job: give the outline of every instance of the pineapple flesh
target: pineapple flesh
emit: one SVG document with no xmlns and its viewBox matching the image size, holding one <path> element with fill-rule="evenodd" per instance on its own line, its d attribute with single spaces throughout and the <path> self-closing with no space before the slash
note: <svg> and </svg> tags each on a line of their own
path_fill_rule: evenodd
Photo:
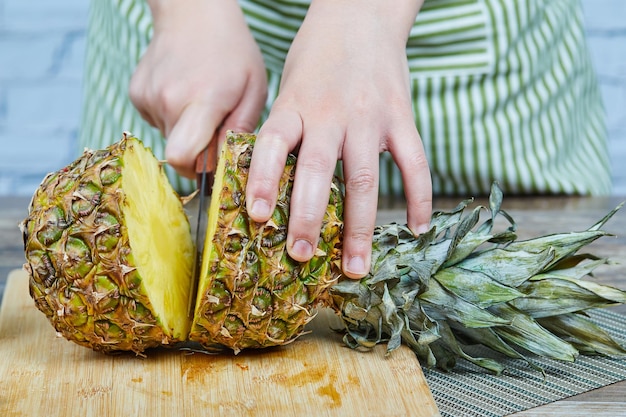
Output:
<svg viewBox="0 0 626 417">
<path fill-rule="evenodd" d="M 115 350 L 142 352 L 148 348 L 186 340 L 191 325 L 185 311 L 189 293 L 194 250 L 189 223 L 181 202 L 167 181 L 160 165 L 149 149 L 144 148 L 138 139 L 125 134 L 121 141 L 104 150 L 86 152 L 68 167 L 47 176 L 34 195 L 29 208 L 29 215 L 21 225 L 27 262 L 25 266 L 30 276 L 30 292 L 38 308 L 44 312 L 55 328 L 65 338 L 98 351 L 110 352 Z"/>
<path fill-rule="evenodd" d="M 229 132 L 216 171 L 193 320 L 186 319 L 193 248 L 188 224 L 178 201 L 152 156 L 134 139 L 127 138 L 107 150 L 87 154 L 65 169 L 47 178 L 34 196 L 30 215 L 23 225 L 32 296 L 60 333 L 69 339 L 98 350 L 132 350 L 140 352 L 149 347 L 186 340 L 198 342 L 208 350 L 259 348 L 289 343 L 305 332 L 306 323 L 313 319 L 317 308 L 332 307 L 344 322 L 344 343 L 353 348 L 369 348 L 385 342 L 389 353 L 404 343 L 414 351 L 424 366 L 450 369 L 462 358 L 497 374 L 505 369 L 495 357 L 472 357 L 467 347 L 478 343 L 506 356 L 521 359 L 537 369 L 529 353 L 571 362 L 580 354 L 622 356 L 626 350 L 585 316 L 586 309 L 626 303 L 626 292 L 583 279 L 608 260 L 578 251 L 607 232 L 600 229 L 619 207 L 585 231 L 549 235 L 523 241 L 517 239 L 515 221 L 501 208 L 502 192 L 494 185 L 487 207 L 477 207 L 466 213 L 470 199 L 449 212 L 434 212 L 429 231 L 417 237 L 404 225 L 394 224 L 376 227 L 372 247 L 371 273 L 359 281 L 343 277 L 340 268 L 343 205 L 339 182 L 333 183 L 317 250 L 312 260 L 300 264 L 289 257 L 285 247 L 290 194 L 295 171 L 295 156 L 289 156 L 280 185 L 278 203 L 271 219 L 264 223 L 253 222 L 245 211 L 245 187 L 255 135 Z M 143 149 L 134 160 L 128 148 Z M 496 228 L 504 220 L 506 228 Z"/>
</svg>

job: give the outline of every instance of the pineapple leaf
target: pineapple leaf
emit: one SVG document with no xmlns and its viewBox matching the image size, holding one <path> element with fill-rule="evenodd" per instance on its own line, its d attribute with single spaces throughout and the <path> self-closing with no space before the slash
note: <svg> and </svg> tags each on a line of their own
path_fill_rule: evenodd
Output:
<svg viewBox="0 0 626 417">
<path fill-rule="evenodd" d="M 398 309 L 388 290 L 387 284 L 385 284 L 381 305 L 384 321 L 390 328 L 390 338 L 387 344 L 387 354 L 401 346 L 401 336 L 404 326 L 404 322 L 398 314 Z"/>
<path fill-rule="evenodd" d="M 607 301 L 604 305 L 617 304 L 626 304 L 626 292 L 611 286 L 598 284 L 590 281 L 578 280 L 570 278 L 564 277 L 560 279 L 565 281 L 569 281 L 593 293 L 597 296 Z"/>
<path fill-rule="evenodd" d="M 492 222 L 495 222 L 495 219 L 500 210 L 503 199 L 503 195 L 502 191 L 497 182 L 493 182 L 491 186 L 489 198 L 489 206 L 492 216 Z"/>
<path fill-rule="evenodd" d="M 344 303 L 344 306 L 342 312 L 344 319 L 349 319 L 352 321 L 357 322 L 366 319 L 368 313 L 367 310 L 362 307 L 351 302 Z"/>
<path fill-rule="evenodd" d="M 487 328 L 479 328 L 471 329 L 458 326 L 453 328 L 456 334 L 462 335 L 471 340 L 475 344 L 481 344 L 495 351 L 505 355 L 511 358 L 525 360 L 529 366 L 545 375 L 545 371 L 541 367 L 537 365 L 528 358 L 513 348 L 500 337 L 493 329 Z"/>
<path fill-rule="evenodd" d="M 472 199 L 467 199 L 458 204 L 456 207 L 449 212 L 438 211 L 434 212 L 431 218 L 431 224 L 430 222 L 431 229 L 434 228 L 438 231 L 444 232 L 457 224 L 461 220 L 464 209 L 471 203 L 475 200 Z"/>
<path fill-rule="evenodd" d="M 451 242 L 448 238 L 448 240 L 443 240 L 432 244 L 425 249 L 424 254 L 425 259 L 431 260 L 434 264 L 433 272 L 437 270 L 445 263 Z"/>
<path fill-rule="evenodd" d="M 509 320 L 490 313 L 490 312 L 462 299 L 458 298 L 447 291 L 439 284 L 435 280 L 431 280 L 428 290 L 421 294 L 419 298 L 427 315 L 433 319 L 438 320 L 454 320 L 469 328 L 480 327 L 489 327 L 499 325 L 510 324 Z"/>
<path fill-rule="evenodd" d="M 473 233 L 472 230 L 479 220 L 481 206 L 473 210 L 471 215 L 466 216 L 461 222 L 457 228 L 453 239 L 448 248 L 446 259 L 443 265 L 445 267 L 455 264 L 465 258 L 474 250 L 483 243 L 492 238 L 488 230 L 478 233 Z"/>
<path fill-rule="evenodd" d="M 616 289 L 591 282 L 572 279 L 565 277 L 545 277 L 544 279 L 527 282 L 518 288 L 525 293 L 526 297 L 516 299 L 509 303 L 534 318 L 551 316 L 584 310 L 591 308 L 603 307 L 617 303 L 626 303 L 626 293 Z"/>
<path fill-rule="evenodd" d="M 591 243 L 600 237 L 609 235 L 609 233 L 599 230 L 586 230 L 588 231 L 553 234 L 528 240 L 512 242 L 507 246 L 507 250 L 514 251 L 524 251 L 530 253 L 539 253 L 543 251 L 547 248 L 552 248 L 555 253 L 552 262 L 545 266 L 548 269 L 567 257 L 573 255 L 581 248 Z"/>
<path fill-rule="evenodd" d="M 474 271 L 483 273 L 491 277 L 502 284 L 513 287 L 517 287 L 530 278 L 544 270 L 553 260 L 555 255 L 554 251 L 548 246 L 544 246 L 542 251 L 533 252 L 525 250 L 522 248 L 512 248 L 509 246 L 506 248 L 497 248 L 477 253 L 469 257 L 456 265 L 466 270 Z"/>
<path fill-rule="evenodd" d="M 593 231 L 599 231 L 601 227 L 603 227 L 606 222 L 618 211 L 623 207 L 626 202 L 621 202 L 619 205 L 612 210 L 599 221 L 589 228 L 588 230 Z"/>
<path fill-rule="evenodd" d="M 480 217 L 480 212 L 482 207 L 478 206 L 470 214 L 461 219 L 458 225 L 455 230 L 453 238 L 452 238 L 447 257 L 449 258 L 452 252 L 456 247 L 461 240 L 471 231 L 478 222 Z"/>
<path fill-rule="evenodd" d="M 504 285 L 481 272 L 474 271 L 456 267 L 451 267 L 439 271 L 433 276 L 441 285 L 461 298 L 482 308 L 490 306 L 497 303 L 509 301 L 525 295 L 512 287 Z"/>
<path fill-rule="evenodd" d="M 594 255 L 588 254 L 578 254 L 566 258 L 551 267 L 550 271 L 532 278 L 530 279 L 541 279 L 543 275 L 548 275 L 556 277 L 563 277 L 563 276 L 580 279 L 587 275 L 591 275 L 595 268 L 601 265 L 609 263 L 609 260 L 605 258 L 600 258 Z"/>
<path fill-rule="evenodd" d="M 573 362 L 579 353 L 572 345 L 562 340 L 539 325 L 535 320 L 511 306 L 505 304 L 501 304 L 489 308 L 495 315 L 509 320 L 511 325 L 493 327 L 494 331 L 505 340 L 511 343 L 535 354 L 557 360 Z"/>
<path fill-rule="evenodd" d="M 481 245 L 486 242 L 491 240 L 493 236 L 489 234 L 484 234 L 469 232 L 457 245 L 449 256 L 448 260 L 443 264 L 443 268 L 455 265 L 467 257 Z"/>
<path fill-rule="evenodd" d="M 466 353 L 460 346 L 451 328 L 445 322 L 441 324 L 441 332 L 442 338 L 433 343 L 433 351 L 438 361 L 438 366 L 445 370 L 451 369 L 456 363 L 456 357 L 460 357 L 499 376 L 505 370 L 504 366 L 495 359 L 480 357 L 474 357 Z"/>
<path fill-rule="evenodd" d="M 611 356 L 622 356 L 626 355 L 626 349 L 620 345 L 607 333 L 601 328 L 580 314 L 573 313 L 543 318 L 537 320 L 542 326 L 570 343 L 583 353 L 588 355 L 597 354 Z"/>
</svg>

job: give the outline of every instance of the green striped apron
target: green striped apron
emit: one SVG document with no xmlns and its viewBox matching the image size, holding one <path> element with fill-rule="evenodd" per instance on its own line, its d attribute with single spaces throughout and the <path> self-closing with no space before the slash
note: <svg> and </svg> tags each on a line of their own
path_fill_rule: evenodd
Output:
<svg viewBox="0 0 626 417">
<path fill-rule="evenodd" d="M 422 138 L 431 167 L 434 194 L 439 195 L 480 195 L 488 193 L 491 183 L 496 179 L 507 194 L 609 194 L 611 187 L 604 115 L 601 99 L 584 36 L 581 7 L 578 0 L 427 0 L 416 20 L 407 43 L 415 121 Z M 79 141 L 82 147 L 101 148 L 119 139 L 124 130 L 131 131 L 153 149 L 158 157 L 163 158 L 164 142 L 158 131 L 143 121 L 128 99 L 128 84 L 137 63 L 148 44 L 152 33 L 150 10 L 143 0 L 93 0 L 91 6 L 86 63 L 84 108 Z M 263 119 L 277 95 L 282 68 L 288 49 L 306 13 L 310 0 L 239 0 L 251 30 L 263 53 L 269 78 L 269 96 Z M 402 195 L 402 178 L 388 153 L 380 156 L 380 192 L 384 195 Z M 194 187 L 193 182 L 180 178 L 169 168 L 168 175 L 178 192 L 187 193 Z"/>
</svg>

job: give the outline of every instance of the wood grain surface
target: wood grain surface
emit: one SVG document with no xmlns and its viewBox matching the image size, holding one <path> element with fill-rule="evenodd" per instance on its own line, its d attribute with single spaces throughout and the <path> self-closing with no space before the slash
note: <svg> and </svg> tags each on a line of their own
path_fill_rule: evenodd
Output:
<svg viewBox="0 0 626 417">
<path fill-rule="evenodd" d="M 37 310 L 28 294 L 28 278 L 22 270 L 10 273 L 0 314 L 0 417 L 131 416 L 167 417 L 204 416 L 367 416 L 439 416 L 438 411 L 415 355 L 405 346 L 386 357 L 383 345 L 369 352 L 353 351 L 342 344 L 340 336 L 330 328 L 335 317 L 330 310 L 322 310 L 309 326 L 311 332 L 289 345 L 262 351 L 245 351 L 236 356 L 231 353 L 215 355 L 177 349 L 150 350 L 145 358 L 129 354 L 109 356 L 94 352 L 58 337 L 44 315 Z"/>
<path fill-rule="evenodd" d="M 139 374 L 149 365 L 140 365 L 145 361 L 130 357 L 121 358 L 125 366 L 133 365 L 125 373 L 125 379 L 112 381 L 112 362 L 111 358 L 103 357 L 54 337 L 45 344 L 37 338 L 36 347 L 27 348 L 39 353 L 49 361 L 53 351 L 57 355 L 68 354 L 58 346 L 72 347 L 70 355 L 53 360 L 59 363 L 51 369 L 35 360 L 21 365 L 12 362 L 16 354 L 6 347 L 8 342 L 4 325 L 0 326 L 0 416 L 38 416 L 33 410 L 43 410 L 46 416 L 60 415 L 56 400 L 48 407 L 39 403 L 52 395 L 44 381 L 53 371 L 60 374 L 53 380 L 69 389 L 82 390 L 83 399 L 70 399 L 65 409 L 79 402 L 101 402 L 111 400 L 114 389 L 126 398 L 141 403 L 140 399 L 153 398 L 149 410 L 159 408 L 155 415 L 185 415 L 180 413 L 167 413 L 172 410 L 187 410 L 189 406 L 182 405 L 179 396 L 167 401 L 169 392 L 173 398 L 176 391 L 165 387 L 166 381 L 150 382 L 152 387 L 161 391 L 146 392 L 145 378 Z M 605 198 L 552 196 L 510 197 L 505 195 L 503 208 L 511 213 L 518 223 L 518 234 L 522 239 L 542 234 L 586 229 L 626 198 L 617 196 Z M 626 381 L 617 383 L 516 414 L 520 416 L 616 417 L 626 415 Z M 26 214 L 29 197 L 0 197 L 0 292 L 9 272 L 24 263 L 22 244 L 17 224 Z M 601 283 L 611 285 L 626 290 L 626 208 L 622 208 L 604 228 L 616 236 L 602 238 L 587 248 L 597 255 L 611 258 L 614 264 L 599 268 L 594 279 Z M 377 224 L 406 221 L 406 206 L 402 200 L 380 200 Z M 378 389 L 367 392 L 364 385 L 349 388 L 360 392 L 368 398 L 360 406 L 359 416 L 375 415 L 363 408 L 365 403 L 385 400 L 390 384 L 379 377 L 369 385 Z M 23 404 L 32 403 L 27 412 L 7 414 L 3 401 L 10 395 L 15 396 L 15 374 L 24 373 L 20 380 L 28 386 L 18 390 L 19 395 L 24 395 Z M 74 382 L 68 365 L 77 362 L 81 364 L 94 360 L 103 370 L 98 375 L 107 377 L 106 381 L 84 372 L 80 374 L 83 385 Z M 342 395 L 342 407 L 330 408 L 333 403 L 331 396 L 315 393 L 308 414 L 317 415 L 326 411 L 339 413 L 347 401 Z M 200 359 L 186 356 L 174 358 L 170 352 L 156 352 L 157 358 L 148 357 L 147 361 L 156 360 L 162 357 L 177 363 L 170 365 L 181 375 L 183 364 L 201 360 L 208 362 L 211 358 Z M 435 209 L 450 209 L 460 202 L 459 198 L 437 198 L 434 203 Z M 19 333 L 24 325 L 21 310 L 8 319 L 4 317 L 2 323 L 13 320 L 12 331 Z M 282 385 L 268 381 L 267 388 L 261 391 L 267 396 L 272 395 Z M 214 392 L 214 379 L 204 375 L 202 381 L 206 381 L 205 391 Z M 307 387 L 309 394 L 324 385 L 329 386 L 330 378 Z M 39 313 L 42 330 L 55 332 Z M 127 404 L 128 410 L 144 411 L 145 404 L 134 406 Z M 618 306 L 611 309 L 626 315 L 626 306 Z M 241 361 L 230 366 L 235 371 L 243 371 L 236 364 L 251 365 Z M 305 370 L 304 365 L 300 365 L 288 378 Z M 247 357 L 241 356 L 232 360 L 253 360 L 254 356 Z M 386 363 L 379 351 L 379 356 L 368 355 Z M 11 288 L 6 300 L 15 298 Z M 406 376 L 400 376 L 399 383 L 404 384 Z M 486 204 L 485 199 L 478 198 L 477 203 Z M 154 378 L 155 374 L 150 372 L 149 377 Z M 190 401 L 188 392 L 185 401 Z M 204 393 L 203 397 L 215 394 Z M 76 410 L 85 410 L 83 405 Z M 109 387 L 98 390 L 98 386 Z M 405 415 L 416 415 L 413 411 Z M 103 415 L 85 413 L 81 415 Z M 89 410 L 95 413 L 93 405 Z"/>
</svg>

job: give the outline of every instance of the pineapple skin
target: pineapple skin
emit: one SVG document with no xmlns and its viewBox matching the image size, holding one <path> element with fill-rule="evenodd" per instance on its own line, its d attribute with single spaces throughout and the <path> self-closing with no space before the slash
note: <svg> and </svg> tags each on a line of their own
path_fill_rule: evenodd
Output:
<svg viewBox="0 0 626 417">
<path fill-rule="evenodd" d="M 190 339 L 210 349 L 218 345 L 232 349 L 236 352 L 246 348 L 259 348 L 287 344 L 302 334 L 304 327 L 314 316 L 314 307 L 325 303 L 328 296 L 327 288 L 341 276 L 340 268 L 343 203 L 341 192 L 337 183 L 332 184 L 329 202 L 324 218 L 316 253 L 310 261 L 301 263 L 294 260 L 287 253 L 286 240 L 290 198 L 295 171 L 295 157 L 290 154 L 280 182 L 277 206 L 270 220 L 264 223 L 257 223 L 251 220 L 246 211 L 245 190 L 255 136 L 251 134 L 228 132 L 222 155 L 223 171 L 218 167 L 212 198 L 215 205 L 213 217 L 209 215 L 209 222 L 216 222 L 215 233 L 207 237 L 203 257 L 204 262 Z"/>
<path fill-rule="evenodd" d="M 123 208 L 127 197 L 122 186 L 124 154 L 128 147 L 144 147 L 137 139 L 124 133 L 122 140 L 103 150 L 85 150 L 82 156 L 66 167 L 47 176 L 36 191 L 30 203 L 28 216 L 21 225 L 27 263 L 23 266 L 29 275 L 29 290 L 37 308 L 44 313 L 59 334 L 69 340 L 97 351 L 108 353 L 115 351 L 133 351 L 139 354 L 148 348 L 176 343 L 178 339 L 162 328 L 143 285 L 133 254 L 123 213 Z M 181 206 L 181 215 L 187 220 Z"/>
</svg>

